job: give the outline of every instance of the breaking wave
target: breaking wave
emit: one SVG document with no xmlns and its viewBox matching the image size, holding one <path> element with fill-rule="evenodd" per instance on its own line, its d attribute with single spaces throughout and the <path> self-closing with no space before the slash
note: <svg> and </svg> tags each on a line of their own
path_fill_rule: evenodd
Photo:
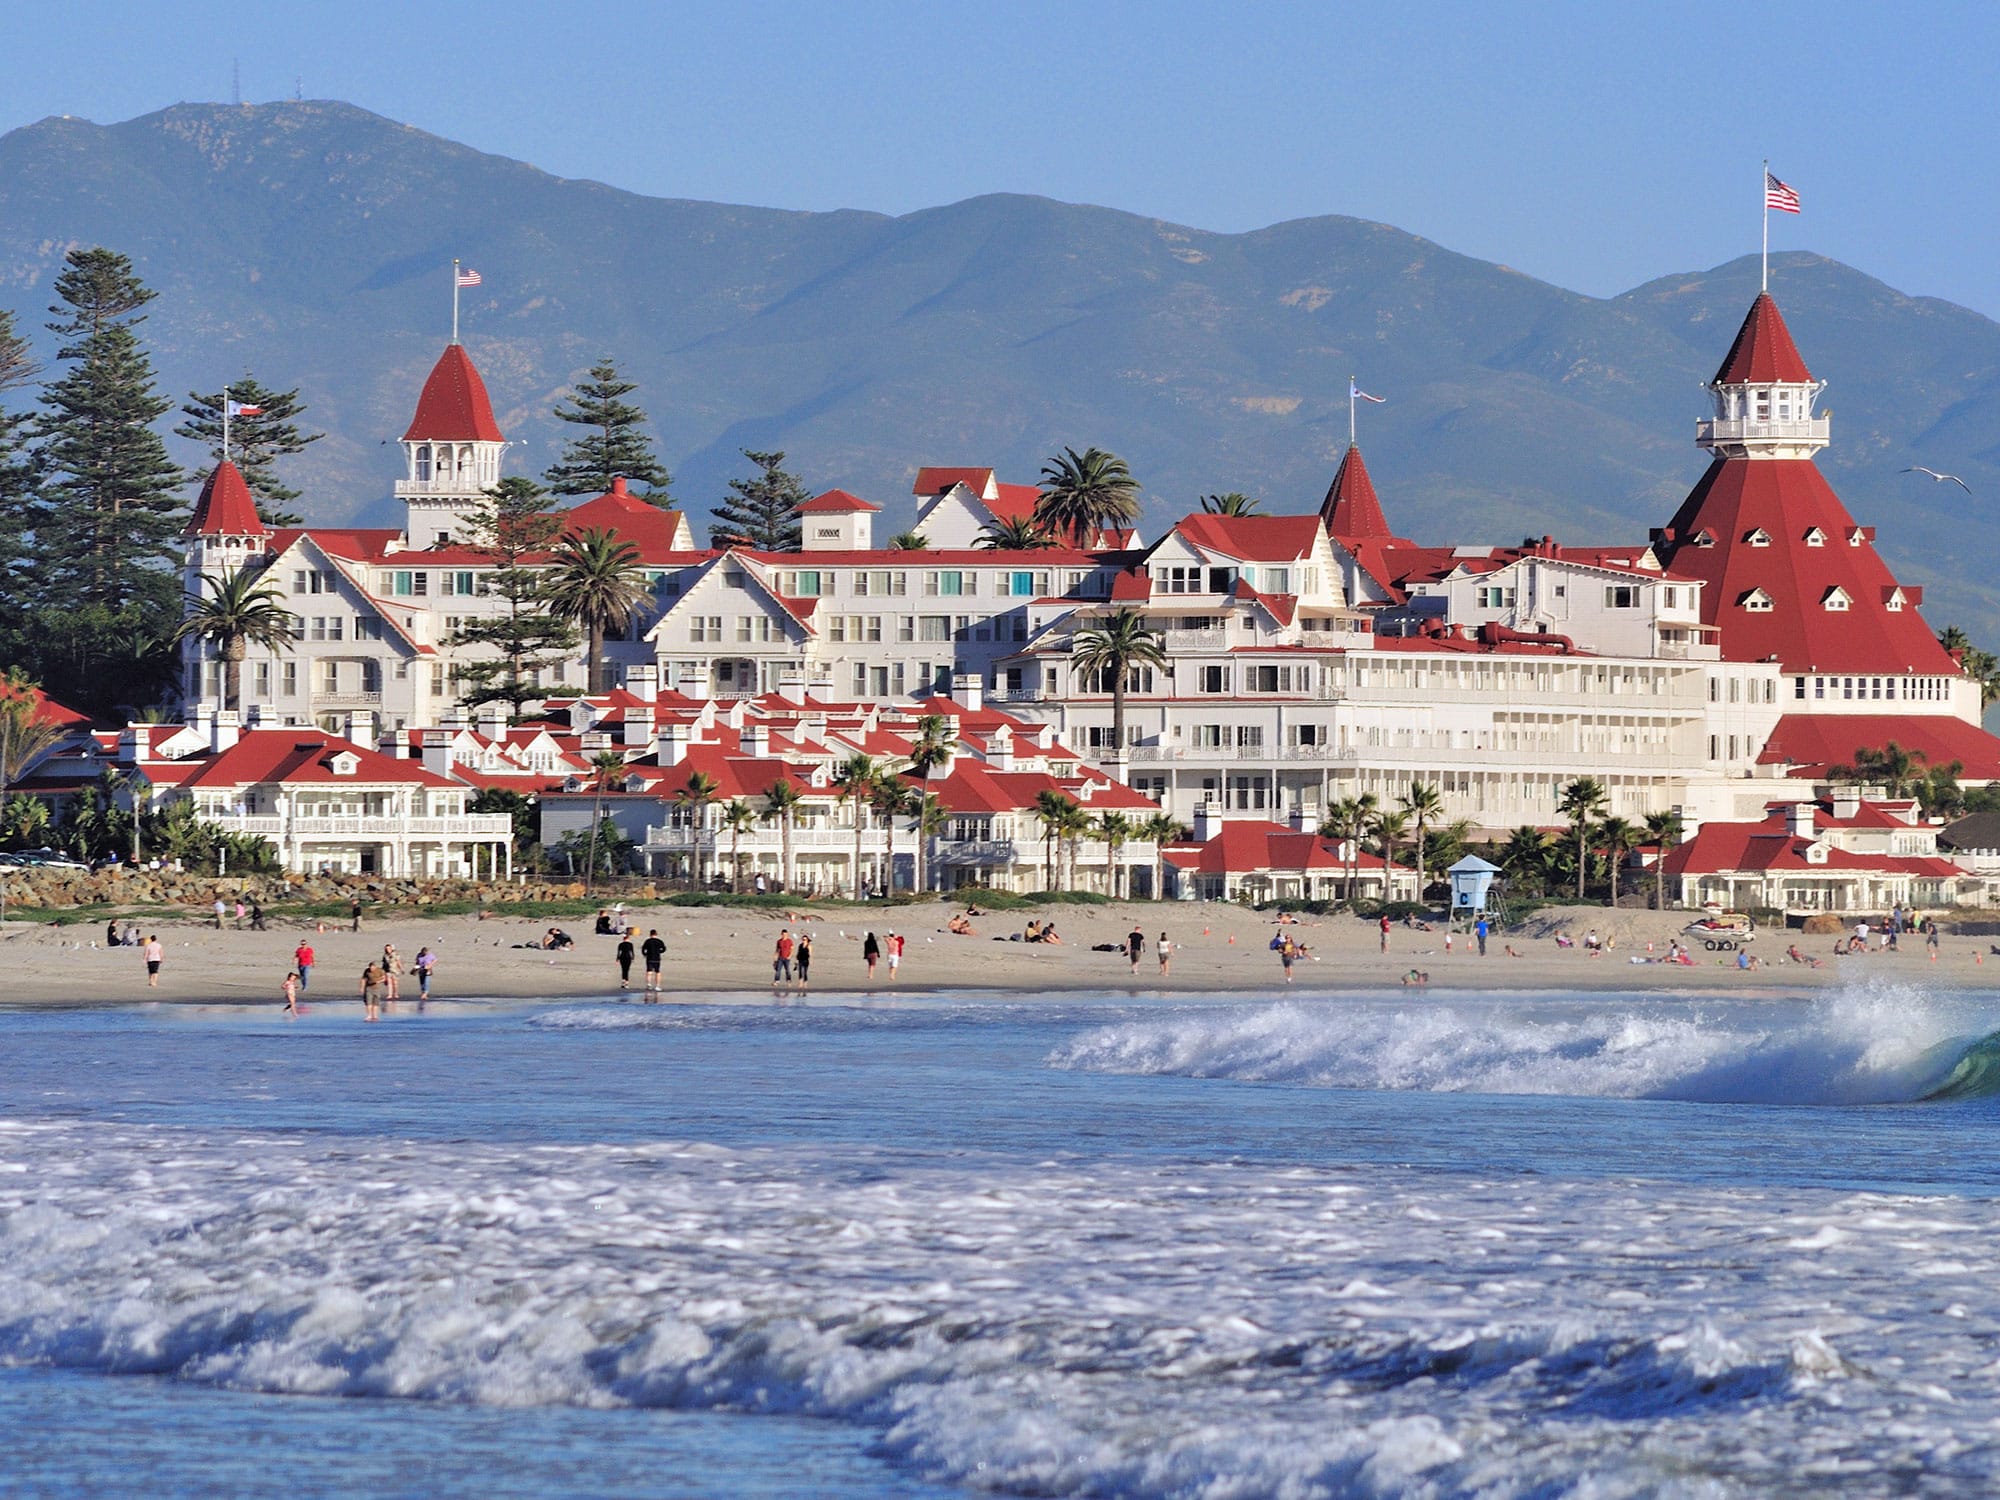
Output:
<svg viewBox="0 0 2000 1500">
<path fill-rule="evenodd" d="M 1889 985 L 1806 1003 L 1774 1022 L 1768 1006 L 1747 1023 L 1739 1010 L 1710 1015 L 1684 1007 L 1649 1004 L 1538 1018 L 1442 1003 L 1389 1008 L 1320 1003 L 1281 1003 L 1247 1011 L 1211 1012 L 1097 1027 L 1053 1052 L 1052 1065 L 1072 1070 L 1242 1080 L 1331 1088 L 1660 1099 L 1696 1102 L 1816 1105 L 1881 1104 L 1976 1097 L 2000 1092 L 2000 1033 L 1953 1037 L 1919 991 Z"/>
</svg>

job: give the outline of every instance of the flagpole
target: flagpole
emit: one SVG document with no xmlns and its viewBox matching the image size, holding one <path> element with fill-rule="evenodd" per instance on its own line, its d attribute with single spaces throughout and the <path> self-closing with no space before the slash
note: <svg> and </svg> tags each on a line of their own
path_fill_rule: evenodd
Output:
<svg viewBox="0 0 2000 1500">
<path fill-rule="evenodd" d="M 1350 374 L 1350 393 L 1349 397 L 1350 417 L 1350 448 L 1357 446 L 1356 414 L 1356 393 L 1358 389 L 1357 377 Z"/>
<path fill-rule="evenodd" d="M 459 260 L 455 257 L 452 263 L 452 327 L 451 344 L 459 344 Z"/>
<path fill-rule="evenodd" d="M 1760 285 L 1760 292 L 1768 292 L 1769 196 L 1769 182 L 1768 159 L 1764 159 L 1760 184 L 1760 199 L 1763 205 L 1762 214 L 1762 265 Z"/>
<path fill-rule="evenodd" d="M 222 461 L 226 463 L 229 459 L 230 433 L 230 387 L 224 386 L 222 393 Z"/>
</svg>

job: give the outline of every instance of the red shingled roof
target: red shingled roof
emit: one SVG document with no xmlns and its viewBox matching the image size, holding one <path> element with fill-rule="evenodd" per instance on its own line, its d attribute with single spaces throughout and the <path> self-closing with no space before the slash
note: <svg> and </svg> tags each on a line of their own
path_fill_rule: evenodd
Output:
<svg viewBox="0 0 2000 1500">
<path fill-rule="evenodd" d="M 190 519 L 182 533 L 184 537 L 207 536 L 267 536 L 269 531 L 258 514 L 254 499 L 237 467 L 226 459 L 218 463 L 205 483 Z"/>
<path fill-rule="evenodd" d="M 1863 871 L 1946 879 L 1964 873 L 1948 860 L 1938 857 L 1860 853 L 1827 846 L 1823 862 L 1809 861 L 1805 852 L 1819 840 L 1790 833 L 1786 808 L 1780 807 L 1759 823 L 1706 823 L 1693 838 L 1669 850 L 1662 863 L 1665 874 L 1674 877 L 1732 872 L 1794 871 L 1804 873 Z"/>
<path fill-rule="evenodd" d="M 1392 533 L 1357 445 L 1350 445 L 1342 459 L 1320 509 L 1320 518 L 1329 533 L 1345 542 L 1360 539 L 1398 540 Z"/>
<path fill-rule="evenodd" d="M 1714 384 L 1781 382 L 1806 383 L 1812 378 L 1772 297 L 1762 291 L 1753 303 L 1723 363 L 1714 377 Z"/>
<path fill-rule="evenodd" d="M 406 441 L 505 441 L 497 424 L 483 380 L 461 344 L 448 344 L 425 381 L 414 417 L 402 440 Z"/>
<path fill-rule="evenodd" d="M 435 788 L 451 788 L 454 783 L 424 769 L 420 763 L 388 756 L 325 732 L 291 727 L 245 730 L 235 745 L 203 762 L 186 780 L 186 786 L 239 787 L 281 782 L 288 784 L 414 784 Z M 331 768 L 335 756 L 349 752 L 358 760 L 354 774 L 339 776 Z"/>
<path fill-rule="evenodd" d="M 1671 520 L 1665 561 L 1675 574 L 1703 580 L 1702 620 L 1719 628 L 1723 656 L 1736 662 L 1775 659 L 1788 671 L 1955 674 L 1958 670 L 1916 610 L 1886 608 L 1896 581 L 1865 537 L 1855 546 L 1856 524 L 1815 464 L 1809 459 L 1717 458 Z M 1836 586 L 1849 597 L 1846 610 L 1827 610 L 1825 602 Z M 1769 610 L 1749 610 L 1744 604 L 1759 589 L 1773 602 Z M 1714 539 L 1713 546 L 1696 546 L 1693 539 L 1706 530 Z M 1805 539 L 1816 527 L 1825 540 L 1809 546 Z M 1769 545 L 1755 545 L 1745 539 L 1761 531 Z"/>
<path fill-rule="evenodd" d="M 670 560 L 684 566 L 697 561 L 697 554 L 674 550 L 685 524 L 681 511 L 664 508 L 628 491 L 623 476 L 614 479 L 612 490 L 560 513 L 566 537 L 594 529 L 613 532 L 618 540 L 635 546 L 642 564 L 661 565 Z M 489 555 L 479 552 L 480 560 L 490 563 Z"/>
<path fill-rule="evenodd" d="M 929 466 L 920 468 L 913 485 L 912 494 L 920 496 L 932 496 L 940 494 L 959 484 L 963 484 L 977 496 L 984 497 L 987 491 L 994 483 L 994 470 L 990 468 Z"/>
<path fill-rule="evenodd" d="M 1978 726 L 1945 714 L 1786 714 L 1779 719 L 1759 758 L 1759 764 L 1790 764 L 1793 775 L 1816 779 L 1828 766 L 1851 763 L 1858 749 L 1882 750 L 1892 741 L 1913 755 L 1921 754 L 1927 766 L 1962 762 L 1961 778 L 1970 781 L 2000 780 L 2000 740 Z"/>
<path fill-rule="evenodd" d="M 1317 516 L 1224 516 L 1198 512 L 1182 518 L 1173 529 L 1196 546 L 1231 557 L 1251 561 L 1292 561 L 1313 554 L 1321 524 Z"/>
<path fill-rule="evenodd" d="M 800 514 L 839 514 L 880 511 L 881 507 L 842 489 L 833 488 L 803 503 L 798 509 Z"/>
</svg>

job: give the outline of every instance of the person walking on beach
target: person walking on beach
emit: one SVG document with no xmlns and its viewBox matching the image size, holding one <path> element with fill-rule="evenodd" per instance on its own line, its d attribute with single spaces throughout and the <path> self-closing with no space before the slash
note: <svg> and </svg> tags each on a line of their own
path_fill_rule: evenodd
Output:
<svg viewBox="0 0 2000 1500">
<path fill-rule="evenodd" d="M 1141 928 L 1136 921 L 1134 927 L 1127 937 L 1126 946 L 1131 974 L 1136 976 L 1145 951 L 1145 938 Z"/>
<path fill-rule="evenodd" d="M 364 1020 L 373 1022 L 379 1019 L 383 988 L 384 975 L 378 962 L 371 960 L 361 973 L 360 992 L 364 1005 Z"/>
<path fill-rule="evenodd" d="M 294 962 L 298 973 L 300 992 L 305 992 L 309 987 L 310 972 L 316 960 L 315 950 L 303 939 L 293 953 Z"/>
<path fill-rule="evenodd" d="M 412 964 L 418 980 L 420 1006 L 430 998 L 430 985 L 438 957 L 425 945 L 420 950 Z"/>
<path fill-rule="evenodd" d="M 1482 913 L 1477 919 L 1474 928 L 1479 956 L 1486 956 L 1488 939 L 1490 932 L 1490 925 L 1487 917 Z"/>
<path fill-rule="evenodd" d="M 1160 976 L 1164 978 L 1169 974 L 1172 946 L 1165 931 L 1161 931 L 1156 944 Z"/>
<path fill-rule="evenodd" d="M 383 971 L 386 1001 L 393 1004 L 400 999 L 400 979 L 405 967 L 393 944 L 385 944 L 380 964 Z"/>
<path fill-rule="evenodd" d="M 640 949 L 644 962 L 645 990 L 648 995 L 657 995 L 661 989 L 660 970 L 667 946 L 656 929 L 649 929 L 649 934 Z"/>
<path fill-rule="evenodd" d="M 881 946 L 873 930 L 866 932 L 863 943 L 862 954 L 866 964 L 868 982 L 872 983 L 875 978 L 877 965 L 881 956 Z"/>
<path fill-rule="evenodd" d="M 298 1012 L 299 976 L 296 970 L 287 973 L 282 985 L 285 1001 L 284 1012 L 295 1016 Z"/>
<path fill-rule="evenodd" d="M 794 959 L 798 988 L 802 991 L 809 987 L 809 980 L 812 952 L 812 945 L 810 933 L 802 933 L 795 950 Z"/>
<path fill-rule="evenodd" d="M 792 975 L 792 961 L 796 943 L 787 928 L 781 932 L 774 945 L 773 964 L 773 985 L 790 982 Z"/>
<path fill-rule="evenodd" d="M 620 973 L 620 990 L 629 989 L 630 973 L 636 954 L 636 948 L 629 935 L 625 935 L 617 944 L 616 957 Z"/>
<path fill-rule="evenodd" d="M 352 900 L 350 916 L 351 920 L 351 931 L 358 933 L 362 930 L 362 903 L 358 896 Z"/>
<path fill-rule="evenodd" d="M 143 955 L 148 975 L 148 988 L 157 988 L 157 982 L 164 955 L 163 946 L 156 933 L 148 938 L 143 950 Z"/>
<path fill-rule="evenodd" d="M 1385 954 L 1388 950 L 1391 927 L 1391 919 L 1385 910 L 1381 915 L 1379 920 L 1380 942 L 1380 951 Z M 1289 981 L 1289 961 L 1287 967 Z"/>
<path fill-rule="evenodd" d="M 904 951 L 905 937 L 893 931 L 888 934 L 887 956 L 889 972 L 889 979 L 892 984 L 896 982 Z"/>
<path fill-rule="evenodd" d="M 1285 982 L 1290 985 L 1293 981 L 1293 968 L 1297 955 L 1297 948 L 1290 934 L 1288 933 L 1281 938 L 1278 950 L 1284 975 Z M 1386 926 L 1383 933 L 1386 952 Z"/>
<path fill-rule="evenodd" d="M 216 930 L 221 931 L 224 926 L 227 907 L 223 898 L 219 896 L 213 902 L 214 925 Z"/>
</svg>

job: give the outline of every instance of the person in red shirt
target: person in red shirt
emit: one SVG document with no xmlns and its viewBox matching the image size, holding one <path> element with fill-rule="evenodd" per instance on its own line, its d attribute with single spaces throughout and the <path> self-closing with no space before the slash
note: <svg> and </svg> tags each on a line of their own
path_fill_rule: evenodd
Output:
<svg viewBox="0 0 2000 1500">
<path fill-rule="evenodd" d="M 302 994 L 309 988 L 310 972 L 316 960 L 315 950 L 303 939 L 293 954 L 299 982 L 297 987 Z"/>
<path fill-rule="evenodd" d="M 888 937 L 887 956 L 890 980 L 893 984 L 897 980 L 899 967 L 903 957 L 906 939 L 902 934 L 892 932 Z"/>
<path fill-rule="evenodd" d="M 773 971 L 774 985 L 789 982 L 792 976 L 792 961 L 795 948 L 794 940 L 788 929 L 782 931 L 776 942 L 774 953 Z"/>
<path fill-rule="evenodd" d="M 1385 911 L 1380 918 L 1380 951 L 1386 953 L 1388 948 L 1391 926 L 1391 919 Z"/>
</svg>

